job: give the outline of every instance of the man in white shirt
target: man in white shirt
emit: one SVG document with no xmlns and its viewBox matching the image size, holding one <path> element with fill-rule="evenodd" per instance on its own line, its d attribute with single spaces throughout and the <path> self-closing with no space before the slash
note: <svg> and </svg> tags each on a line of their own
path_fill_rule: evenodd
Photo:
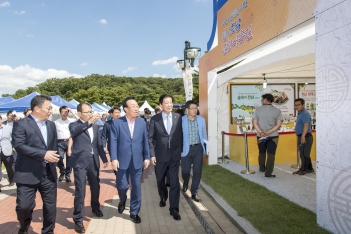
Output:
<svg viewBox="0 0 351 234">
<path fill-rule="evenodd" d="M 68 163 L 69 157 L 67 154 L 68 146 L 68 141 L 72 140 L 70 136 L 69 125 L 71 123 L 79 119 L 78 115 L 74 113 L 71 109 L 66 106 L 61 106 L 59 109 L 61 118 L 56 120 L 55 123 L 57 131 L 58 141 L 58 152 L 60 156 L 60 160 L 58 161 L 57 166 L 59 168 L 60 172 L 59 181 L 62 182 L 65 176 L 67 183 L 71 182 L 70 176 L 72 169 L 73 168 L 67 167 Z M 66 153 L 66 169 L 63 162 L 64 156 Z M 71 118 L 68 118 L 69 112 L 70 114 L 71 112 L 75 119 Z"/>
</svg>

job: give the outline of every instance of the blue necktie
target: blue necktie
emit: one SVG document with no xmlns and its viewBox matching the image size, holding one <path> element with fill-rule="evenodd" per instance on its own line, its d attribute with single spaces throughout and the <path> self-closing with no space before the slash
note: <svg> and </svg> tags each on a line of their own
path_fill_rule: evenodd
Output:
<svg viewBox="0 0 351 234">
<path fill-rule="evenodd" d="M 170 118 L 172 117 L 168 116 L 167 117 L 167 131 L 169 135 L 171 131 L 171 126 L 172 128 Z"/>
</svg>

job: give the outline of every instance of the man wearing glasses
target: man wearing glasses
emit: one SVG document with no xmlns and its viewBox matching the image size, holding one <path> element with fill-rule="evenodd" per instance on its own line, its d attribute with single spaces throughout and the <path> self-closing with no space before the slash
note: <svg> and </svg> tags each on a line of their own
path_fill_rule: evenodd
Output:
<svg viewBox="0 0 351 234">
<path fill-rule="evenodd" d="M 41 233 L 52 233 L 55 227 L 57 194 L 57 179 L 56 164 L 60 158 L 57 152 L 57 137 L 55 124 L 48 119 L 52 112 L 51 97 L 44 95 L 37 95 L 31 101 L 31 107 L 32 113 L 26 118 L 14 122 L 12 137 L 12 143 L 18 154 L 17 161 L 15 167 L 15 173 L 14 180 L 17 184 L 16 214 L 20 224 L 20 229 L 18 233 L 28 233 L 28 229 L 31 223 L 33 211 L 35 207 L 35 199 L 37 190 L 41 194 L 43 205 L 43 227 Z"/>
<path fill-rule="evenodd" d="M 181 162 L 182 173 L 183 183 L 183 192 L 187 192 L 190 175 L 191 165 L 193 163 L 193 173 L 191 189 L 192 199 L 197 202 L 201 201 L 197 193 L 198 192 L 201 178 L 203 159 L 203 154 L 206 154 L 206 152 L 204 140 L 207 140 L 205 119 L 197 114 L 198 106 L 196 102 L 192 100 L 188 100 L 185 105 L 188 114 L 182 117 L 183 143 L 183 148 Z"/>
<path fill-rule="evenodd" d="M 314 173 L 310 156 L 310 154 L 313 142 L 313 137 L 311 133 L 311 116 L 309 112 L 305 108 L 305 100 L 301 98 L 294 100 L 294 104 L 295 110 L 299 113 L 296 121 L 295 132 L 298 137 L 298 145 L 300 153 L 301 162 L 301 166 L 299 170 L 293 173 L 299 175 L 304 175 L 308 173 Z"/>
<path fill-rule="evenodd" d="M 86 177 L 88 177 L 91 193 L 91 204 L 92 212 L 98 217 L 104 216 L 100 209 L 99 197 L 100 189 L 99 168 L 100 170 L 99 155 L 104 164 L 104 169 L 109 165 L 104 151 L 101 142 L 98 132 L 98 126 L 94 124 L 100 116 L 99 114 L 92 115 L 93 113 L 91 105 L 87 103 L 80 103 L 77 107 L 78 116 L 81 118 L 75 122 L 74 122 L 69 125 L 70 133 L 72 137 L 73 143 L 71 156 L 68 162 L 68 166 L 74 168 L 74 175 L 75 193 L 74 204 L 73 219 L 75 223 L 75 231 L 78 233 L 84 233 L 85 229 L 83 225 L 84 209 L 84 202 L 86 191 Z"/>
</svg>

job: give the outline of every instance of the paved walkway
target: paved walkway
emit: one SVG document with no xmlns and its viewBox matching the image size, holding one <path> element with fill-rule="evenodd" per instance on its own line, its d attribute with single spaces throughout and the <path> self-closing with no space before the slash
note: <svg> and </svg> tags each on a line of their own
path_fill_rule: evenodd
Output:
<svg viewBox="0 0 351 234">
<path fill-rule="evenodd" d="M 126 234 L 133 233 L 232 233 L 230 234 L 243 233 L 233 223 L 232 218 L 227 216 L 222 210 L 223 209 L 214 202 L 215 196 L 200 190 L 199 195 L 202 199 L 201 203 L 194 202 L 189 198 L 190 194 L 189 191 L 184 195 L 181 191 L 180 202 L 180 214 L 182 219 L 179 221 L 174 221 L 168 210 L 169 204 L 167 200 L 167 206 L 163 208 L 159 207 L 159 199 L 154 171 L 154 167 L 150 166 L 143 174 L 142 189 L 142 206 L 139 214 L 142 221 L 140 224 L 134 224 L 129 217 L 129 198 L 126 204 L 126 210 L 120 215 L 117 210 L 119 200 L 115 184 L 115 176 L 110 169 L 102 169 L 100 173 L 101 184 L 100 197 L 101 209 L 105 216 L 99 219 L 92 214 L 90 206 L 90 190 L 88 186 L 85 202 L 85 212 L 84 225 L 86 229 L 86 233 L 124 233 Z M 58 192 L 57 215 L 55 233 L 74 233 L 74 224 L 72 219 L 74 192 L 74 183 L 58 182 Z M 16 186 L 8 187 L 8 183 L 6 179 L 1 180 L 2 192 L 0 195 L 0 233 L 17 233 L 19 228 L 15 212 Z M 36 207 L 33 213 L 33 220 L 30 229 L 30 233 L 40 233 L 42 225 L 42 204 L 40 194 L 36 198 Z"/>
</svg>

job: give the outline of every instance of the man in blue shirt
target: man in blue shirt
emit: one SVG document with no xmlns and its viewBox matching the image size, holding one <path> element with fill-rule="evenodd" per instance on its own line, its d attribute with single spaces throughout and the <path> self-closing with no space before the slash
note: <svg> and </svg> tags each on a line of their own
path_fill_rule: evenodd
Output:
<svg viewBox="0 0 351 234">
<path fill-rule="evenodd" d="M 311 133 L 311 116 L 309 112 L 305 108 L 305 100 L 301 98 L 294 100 L 294 104 L 295 110 L 299 113 L 296 121 L 295 132 L 298 137 L 298 146 L 300 151 L 301 165 L 300 169 L 292 174 L 303 175 L 309 173 L 314 173 L 314 170 L 312 166 L 310 155 L 311 150 L 313 142 L 313 137 Z"/>
</svg>

